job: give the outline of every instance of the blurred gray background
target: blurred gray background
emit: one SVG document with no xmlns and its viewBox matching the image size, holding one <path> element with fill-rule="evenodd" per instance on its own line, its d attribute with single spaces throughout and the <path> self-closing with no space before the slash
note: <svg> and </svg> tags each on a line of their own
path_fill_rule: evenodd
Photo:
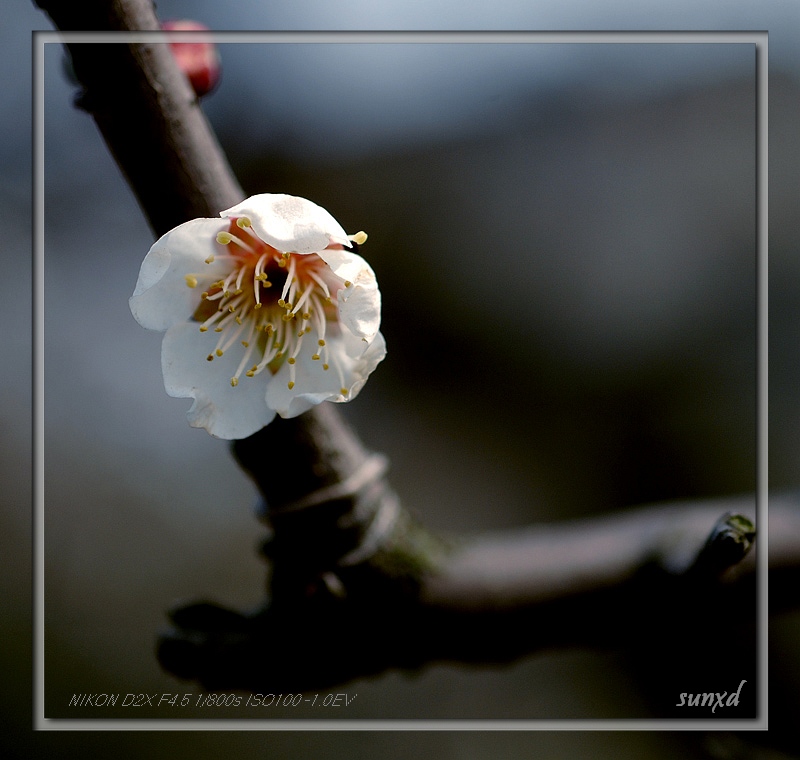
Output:
<svg viewBox="0 0 800 760">
<path fill-rule="evenodd" d="M 391 456 L 393 485 L 428 526 L 445 531 L 481 531 L 599 514 L 657 500 L 735 495 L 755 489 L 755 53 L 750 45 L 227 45 L 222 46 L 223 82 L 203 105 L 247 191 L 303 194 L 329 209 L 348 231 L 370 233 L 364 252 L 381 281 L 388 355 L 357 400 L 343 409 L 369 445 Z M 47 713 L 66 718 L 69 696 L 82 692 L 197 692 L 158 670 L 153 644 L 172 604 L 202 597 L 243 608 L 259 602 L 265 573 L 254 551 L 264 532 L 253 517 L 254 491 L 221 442 L 185 424 L 188 400 L 169 399 L 163 391 L 159 362 L 161 335 L 140 329 L 126 305 L 153 237 L 89 117 L 74 108 L 60 48 L 48 46 L 45 93 L 45 424 Z M 797 139 L 800 11 L 793 2 L 636 3 L 500 3 L 469 9 L 455 3 L 306 3 L 301 10 L 253 3 L 159 2 L 161 18 L 192 17 L 215 29 L 770 29 L 770 486 L 778 490 L 798 484 L 797 299 L 800 291 Z M 653 718 L 647 686 L 630 662 L 616 652 L 565 651 L 539 654 L 503 668 L 431 667 L 416 675 L 393 673 L 341 687 L 358 698 L 336 718 Z M 122 743 L 107 735 L 38 735 L 34 748 L 49 757 L 114 752 L 120 757 L 315 756 L 404 757 L 413 740 L 444 758 L 535 757 L 729 757 L 737 742 L 694 735 L 466 734 L 306 734 L 135 735 Z M 30 287 L 26 268 L 2 299 L 8 362 L 3 364 L 3 557 L 7 557 L 3 711 L 12 732 L 7 751 L 31 757 L 29 642 Z M 7 272 L 30 243 L 29 29 L 51 27 L 42 15 L 25 3 L 0 31 L 7 76 L 3 91 L 2 192 Z M 794 613 L 772 621 L 774 716 L 797 712 L 799 617 Z M 321 717 L 292 711 L 212 717 Z"/>
</svg>

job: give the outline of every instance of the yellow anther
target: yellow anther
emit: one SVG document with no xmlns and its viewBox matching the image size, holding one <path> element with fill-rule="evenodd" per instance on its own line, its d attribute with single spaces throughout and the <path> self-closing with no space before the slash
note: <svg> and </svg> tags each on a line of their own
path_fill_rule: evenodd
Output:
<svg viewBox="0 0 800 760">
<path fill-rule="evenodd" d="M 287 263 L 285 258 L 282 258 L 277 261 L 279 267 L 286 267 Z M 285 253 L 284 256 L 286 255 Z"/>
<path fill-rule="evenodd" d="M 213 330 L 218 333 L 219 333 L 223 332 L 223 328 L 221 327 L 217 327 Z"/>
<path fill-rule="evenodd" d="M 359 231 L 359 232 L 353 235 L 348 236 L 350 240 L 351 240 L 357 244 L 360 245 L 364 244 L 368 238 L 368 234 L 363 231 Z"/>
<path fill-rule="evenodd" d="M 352 286 L 352 282 L 348 280 L 345 280 L 344 282 L 344 286 L 347 288 L 351 287 Z"/>
<path fill-rule="evenodd" d="M 249 370 L 245 373 L 247 377 L 251 377 L 251 378 L 255 376 L 255 371 L 253 370 Z"/>
<path fill-rule="evenodd" d="M 346 396 L 348 395 L 349 391 L 347 388 L 342 387 L 340 390 L 341 395 Z"/>
<path fill-rule="evenodd" d="M 223 355 L 223 351 L 220 349 L 216 349 L 215 353 L 217 357 L 222 357 Z"/>
<path fill-rule="evenodd" d="M 185 275 L 185 279 L 186 283 L 189 288 L 194 288 L 197 286 L 198 282 L 196 277 L 192 275 Z"/>
<path fill-rule="evenodd" d="M 207 357 L 207 361 L 213 361 L 214 357 L 212 354 L 209 354 Z"/>
<path fill-rule="evenodd" d="M 217 234 L 216 239 L 217 242 L 223 245 L 228 245 L 233 240 L 233 236 L 229 233 L 225 231 L 222 231 Z M 210 257 L 213 261 L 213 256 Z M 207 263 L 210 263 L 207 258 Z"/>
<path fill-rule="evenodd" d="M 329 371 L 329 365 L 325 363 L 324 365 L 323 363 L 323 370 L 327 371 L 328 369 Z"/>
<path fill-rule="evenodd" d="M 213 254 L 212 254 L 204 260 L 206 264 L 210 264 L 214 262 L 215 258 Z"/>
<path fill-rule="evenodd" d="M 209 293 L 204 291 L 204 292 L 201 293 L 201 299 L 204 300 L 208 298 L 209 297 Z"/>
<path fill-rule="evenodd" d="M 255 279 L 263 282 L 263 281 L 267 280 L 268 276 L 266 273 L 262 272 L 255 277 Z"/>
<path fill-rule="evenodd" d="M 262 303 L 261 302 L 257 302 L 259 303 L 254 304 L 254 309 L 259 309 L 262 307 Z"/>
<path fill-rule="evenodd" d="M 235 318 L 236 323 L 240 325 L 242 324 L 242 322 L 241 317 L 237 315 Z"/>
<path fill-rule="evenodd" d="M 206 332 L 208 329 L 208 327 L 204 326 L 200 326 L 199 330 L 201 331 L 199 332 Z"/>
<path fill-rule="evenodd" d="M 251 220 L 246 217 L 239 217 L 236 221 L 236 225 L 243 229 L 251 226 Z"/>
<path fill-rule="evenodd" d="M 231 379 L 231 385 L 232 387 L 236 387 L 238 384 L 238 378 L 234 377 L 232 378 Z"/>
<path fill-rule="evenodd" d="M 318 341 L 318 345 L 321 346 L 325 346 L 326 344 L 325 340 L 323 339 L 319 339 Z"/>
<path fill-rule="evenodd" d="M 234 295 L 238 295 L 242 293 L 243 291 L 243 289 L 242 288 L 238 288 L 234 291 Z"/>
<path fill-rule="evenodd" d="M 312 356 L 312 360 L 320 360 L 320 358 L 321 358 L 319 354 L 315 354 L 313 355 Z"/>
<path fill-rule="evenodd" d="M 241 341 L 241 343 L 245 348 L 249 347 L 249 342 L 247 341 Z"/>
<path fill-rule="evenodd" d="M 287 385 L 289 390 L 293 389 L 293 388 L 295 385 L 294 381 L 289 381 Z"/>
<path fill-rule="evenodd" d="M 310 318 L 310 314 L 309 312 L 305 312 L 301 315 L 304 320 L 308 320 Z"/>
<path fill-rule="evenodd" d="M 290 365 L 294 365 L 296 363 L 296 359 L 293 357 L 291 357 L 287 360 Z"/>
</svg>

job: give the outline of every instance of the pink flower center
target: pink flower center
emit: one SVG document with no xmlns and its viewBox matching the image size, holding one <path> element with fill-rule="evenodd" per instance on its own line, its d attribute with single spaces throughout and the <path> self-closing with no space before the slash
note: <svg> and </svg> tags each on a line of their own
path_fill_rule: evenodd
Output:
<svg viewBox="0 0 800 760">
<path fill-rule="evenodd" d="M 218 233 L 217 241 L 226 250 L 205 260 L 207 264 L 220 260 L 230 264 L 226 276 L 212 282 L 210 275 L 186 274 L 187 286 L 195 288 L 201 280 L 206 282 L 199 304 L 193 316 L 201 332 L 213 331 L 220 334 L 216 346 L 206 359 L 212 361 L 239 343 L 244 349 L 238 368 L 231 380 L 231 386 L 236 387 L 242 374 L 252 378 L 267 369 L 274 375 L 285 362 L 290 365 L 288 386 L 291 390 L 295 384 L 295 365 L 302 351 L 309 351 L 312 360 L 321 362 L 324 372 L 330 367 L 326 336 L 328 323 L 336 323 L 338 315 L 337 293 L 349 284 L 335 275 L 319 255 L 280 252 L 260 239 L 252 229 L 249 219 L 242 217 L 231 220 L 229 230 Z M 342 249 L 336 244 L 329 247 Z"/>
</svg>

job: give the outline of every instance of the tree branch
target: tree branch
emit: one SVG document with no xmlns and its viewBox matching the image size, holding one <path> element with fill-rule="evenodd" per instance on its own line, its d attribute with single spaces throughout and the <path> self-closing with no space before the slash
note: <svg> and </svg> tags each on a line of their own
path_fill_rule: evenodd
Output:
<svg viewBox="0 0 800 760">
<path fill-rule="evenodd" d="M 74 72 L 83 89 L 76 98 L 77 105 L 92 115 L 109 148 L 129 182 L 153 230 L 158 237 L 188 219 L 217 216 L 220 211 L 241 201 L 245 196 L 222 153 L 217 141 L 200 108 L 198 99 L 174 60 L 167 43 L 68 43 L 67 47 Z M 50 15 L 57 28 L 63 31 L 106 32 L 135 31 L 161 31 L 150 0 L 86 0 L 80 3 L 66 3 L 59 0 L 37 0 L 37 4 Z"/>
<path fill-rule="evenodd" d="M 731 508 L 727 501 L 720 504 L 666 504 L 588 521 L 539 526 L 496 536 L 481 536 L 454 553 L 425 588 L 424 601 L 434 606 L 442 606 L 469 613 L 486 609 L 503 610 L 540 604 L 555 598 L 600 590 L 629 582 L 648 565 L 658 566 L 667 574 L 680 576 L 707 564 L 704 543 L 714 545 L 710 538 L 718 533 L 718 524 L 728 521 L 727 513 L 720 518 L 721 510 Z M 737 506 L 752 513 L 751 504 L 745 503 Z M 720 567 L 720 574 L 735 562 Z"/>
<path fill-rule="evenodd" d="M 198 100 L 165 43 L 70 43 L 66 45 L 75 74 L 82 88 L 75 102 L 93 117 L 113 156 L 128 180 L 154 233 L 159 235 L 192 218 L 219 216 L 219 212 L 241 201 L 245 197 L 201 109 Z M 287 439 L 303 444 L 294 446 L 292 478 L 286 478 L 285 463 L 271 456 L 258 472 L 271 506 L 278 506 L 285 499 L 294 501 L 349 477 L 368 456 L 356 437 L 333 408 L 315 408 L 298 418 L 273 422 L 265 436 L 284 447 Z M 115 32 L 160 31 L 152 0 L 89 0 L 79 3 L 65 3 L 60 0 L 35 0 L 61 31 Z"/>
<path fill-rule="evenodd" d="M 752 535 L 747 524 L 731 529 L 730 511 L 753 515 L 754 499 L 663 504 L 596 519 L 543 526 L 440 545 L 427 555 L 428 566 L 413 574 L 418 584 L 399 587 L 373 558 L 353 567 L 329 565 L 292 605 L 269 604 L 247 616 L 204 603 L 173 612 L 176 631 L 161 642 L 160 657 L 173 673 L 200 681 L 207 689 L 317 690 L 393 667 L 416 668 L 436 660 L 470 663 L 507 662 L 546 648 L 570 646 L 632 648 L 649 641 L 651 649 L 679 649 L 678 627 L 738 642 L 736 631 L 754 624 L 756 578 L 753 554 L 738 563 L 727 545 L 716 555 L 719 533 L 737 533 L 737 542 L 746 545 Z M 774 609 L 797 605 L 797 581 L 800 576 L 800 499 L 794 496 L 775 501 L 770 512 L 773 540 L 770 552 Z M 290 641 L 283 635 L 288 627 L 294 632 Z M 732 565 L 718 561 L 719 556 L 728 556 Z M 377 554 L 392 552 L 386 545 Z"/>
</svg>

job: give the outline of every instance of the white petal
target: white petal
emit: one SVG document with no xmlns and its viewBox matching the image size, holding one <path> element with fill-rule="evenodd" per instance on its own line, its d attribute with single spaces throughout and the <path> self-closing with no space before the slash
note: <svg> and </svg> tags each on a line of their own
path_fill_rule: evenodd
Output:
<svg viewBox="0 0 800 760">
<path fill-rule="evenodd" d="M 258 194 L 220 213 L 224 217 L 246 217 L 251 220 L 254 231 L 265 242 L 282 252 L 310 253 L 320 251 L 332 243 L 347 243 L 347 236 L 337 221 L 324 209 L 310 201 L 299 197 L 280 194 Z"/>
<path fill-rule="evenodd" d="M 289 364 L 284 364 L 269 384 L 266 396 L 267 404 L 283 417 L 293 417 L 326 400 L 339 402 L 348 401 L 355 397 L 363 386 L 369 375 L 386 355 L 385 341 L 379 332 L 370 343 L 346 333 L 327 339 L 330 369 L 323 370 L 323 361 L 311 359 L 311 351 L 301 351 L 294 368 L 295 384 L 291 391 L 288 387 L 290 371 Z M 342 388 L 348 389 L 348 394 L 342 395 Z"/>
<path fill-rule="evenodd" d="M 343 280 L 353 282 L 360 276 L 376 278 L 367 262 L 359 255 L 347 249 L 333 249 L 319 250 L 318 254 L 328 265 L 334 274 Z"/>
<path fill-rule="evenodd" d="M 334 274 L 350 284 L 341 291 L 338 297 L 341 322 L 352 332 L 359 337 L 371 338 L 379 331 L 381 318 L 381 298 L 374 272 L 367 262 L 359 255 L 351 251 L 336 249 L 328 249 L 319 252 L 319 256 L 328 264 Z"/>
<path fill-rule="evenodd" d="M 372 372 L 386 356 L 386 346 L 384 336 L 378 332 L 367 347 L 351 365 L 347 385 L 349 392 L 346 397 L 340 397 L 331 400 L 338 402 L 350 401 L 356 397 Z M 362 339 L 360 344 L 365 345 Z"/>
<path fill-rule="evenodd" d="M 295 382 L 293 389 L 287 388 L 291 376 L 289 363 L 284 363 L 267 387 L 266 398 L 267 405 L 282 417 L 287 418 L 295 417 L 322 402 L 339 395 L 341 383 L 333 371 L 323 371 L 322 360 L 311 360 L 311 350 L 305 350 L 300 353 L 294 366 Z"/>
<path fill-rule="evenodd" d="M 370 339 L 380 330 L 381 316 L 381 296 L 374 273 L 367 267 L 361 270 L 350 286 L 343 289 L 338 295 L 339 307 L 339 315 L 342 325 L 360 338 Z"/>
<path fill-rule="evenodd" d="M 216 279 L 228 271 L 230 267 L 221 262 L 206 264 L 205 259 L 211 255 L 223 253 L 224 248 L 216 242 L 216 235 L 228 225 L 221 219 L 196 219 L 185 223 L 166 233 L 153 245 L 142 263 L 137 284 L 129 303 L 133 316 L 143 327 L 156 330 L 165 330 L 176 323 L 191 318 L 199 303 L 202 286 L 189 288 L 185 278 L 187 274 L 202 273 Z"/>
<path fill-rule="evenodd" d="M 325 390 L 318 393 L 298 393 L 294 390 L 289 390 L 287 382 L 289 377 L 288 372 L 278 372 L 268 387 L 266 397 L 268 406 L 275 409 L 282 418 L 293 418 L 307 411 L 316 405 L 331 398 L 333 393 Z"/>
<path fill-rule="evenodd" d="M 275 412 L 267 406 L 264 400 L 266 372 L 251 379 L 243 375 L 235 388 L 229 382 L 235 373 L 245 348 L 236 343 L 221 357 L 216 357 L 210 363 L 206 357 L 215 349 L 219 335 L 211 331 L 202 334 L 196 321 L 173 325 L 165 334 L 162 346 L 162 367 L 167 394 L 176 397 L 190 397 L 196 399 L 187 414 L 191 426 L 205 428 L 212 436 L 225 439 L 240 439 L 257 432 L 274 418 Z"/>
</svg>

